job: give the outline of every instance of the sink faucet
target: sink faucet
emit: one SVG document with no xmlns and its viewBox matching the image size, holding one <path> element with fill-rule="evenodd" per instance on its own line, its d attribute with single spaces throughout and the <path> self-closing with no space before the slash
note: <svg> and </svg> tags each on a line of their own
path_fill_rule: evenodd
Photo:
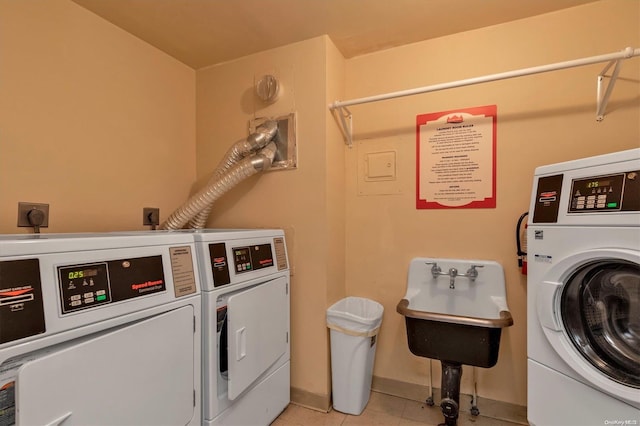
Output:
<svg viewBox="0 0 640 426">
<path fill-rule="evenodd" d="M 443 272 L 436 262 L 427 262 L 426 265 L 432 265 L 431 269 L 431 273 L 434 279 L 442 275 L 448 275 L 450 279 L 449 289 L 455 289 L 455 280 L 457 276 L 463 277 L 467 277 L 471 282 L 475 282 L 476 278 L 478 277 L 478 273 L 477 268 L 482 268 L 484 265 L 471 265 L 465 274 L 460 274 L 456 268 L 450 268 L 447 272 Z"/>
<path fill-rule="evenodd" d="M 457 275 L 458 277 L 458 270 L 455 268 L 450 268 L 448 274 L 450 277 L 450 283 L 449 288 L 451 289 L 455 289 L 455 279 Z"/>
</svg>

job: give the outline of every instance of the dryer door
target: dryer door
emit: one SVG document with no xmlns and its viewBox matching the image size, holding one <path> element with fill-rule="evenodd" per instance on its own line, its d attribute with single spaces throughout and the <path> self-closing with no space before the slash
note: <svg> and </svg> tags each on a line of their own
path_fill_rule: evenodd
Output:
<svg viewBox="0 0 640 426">
<path fill-rule="evenodd" d="M 634 404 L 640 403 L 640 253 L 629 250 L 604 249 L 584 252 L 562 260 L 551 269 L 539 287 L 537 306 L 539 319 L 548 340 L 557 354 L 589 383 L 611 394 L 622 398 Z"/>
<path fill-rule="evenodd" d="M 229 297 L 227 305 L 228 349 L 228 398 L 233 400 L 280 359 L 288 354 L 288 314 L 289 310 L 286 278 L 280 278 L 261 284 Z"/>
<path fill-rule="evenodd" d="M 194 415 L 194 312 L 192 306 L 185 306 L 132 324 L 89 336 L 79 341 L 25 363 L 19 369 L 16 384 L 16 424 L 23 425 L 187 425 Z"/>
</svg>

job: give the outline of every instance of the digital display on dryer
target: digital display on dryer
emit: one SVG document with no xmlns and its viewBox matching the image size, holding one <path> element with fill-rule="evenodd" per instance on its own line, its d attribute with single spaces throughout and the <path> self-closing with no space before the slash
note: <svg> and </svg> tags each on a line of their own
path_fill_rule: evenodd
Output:
<svg viewBox="0 0 640 426">
<path fill-rule="evenodd" d="M 59 268 L 60 288 L 62 296 L 62 305 L 63 313 L 65 313 L 111 302 L 111 294 L 108 273 L 108 267 L 106 262 L 73 266 Z"/>
</svg>

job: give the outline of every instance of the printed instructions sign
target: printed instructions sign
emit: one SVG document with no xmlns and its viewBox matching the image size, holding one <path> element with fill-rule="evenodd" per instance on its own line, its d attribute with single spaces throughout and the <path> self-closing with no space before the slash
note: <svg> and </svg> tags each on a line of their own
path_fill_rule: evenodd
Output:
<svg viewBox="0 0 640 426">
<path fill-rule="evenodd" d="M 495 105 L 418 115 L 416 124 L 417 150 L 417 172 L 416 209 L 469 208 L 496 208 L 496 175 L 495 171 L 496 147 L 496 127 L 497 109 Z"/>
</svg>

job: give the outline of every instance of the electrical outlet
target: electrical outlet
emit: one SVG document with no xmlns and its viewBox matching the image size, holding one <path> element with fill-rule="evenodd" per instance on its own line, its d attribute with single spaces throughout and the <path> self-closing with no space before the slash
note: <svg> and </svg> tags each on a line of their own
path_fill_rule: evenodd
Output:
<svg viewBox="0 0 640 426">
<path fill-rule="evenodd" d="M 143 225 L 146 226 L 154 226 L 159 225 L 159 208 L 152 208 L 147 207 L 143 208 Z"/>
<path fill-rule="evenodd" d="M 49 204 L 22 202 L 18 202 L 18 218 L 17 227 L 48 227 L 49 213 Z M 33 225 L 37 215 L 37 221 L 41 221 L 41 223 Z"/>
</svg>

